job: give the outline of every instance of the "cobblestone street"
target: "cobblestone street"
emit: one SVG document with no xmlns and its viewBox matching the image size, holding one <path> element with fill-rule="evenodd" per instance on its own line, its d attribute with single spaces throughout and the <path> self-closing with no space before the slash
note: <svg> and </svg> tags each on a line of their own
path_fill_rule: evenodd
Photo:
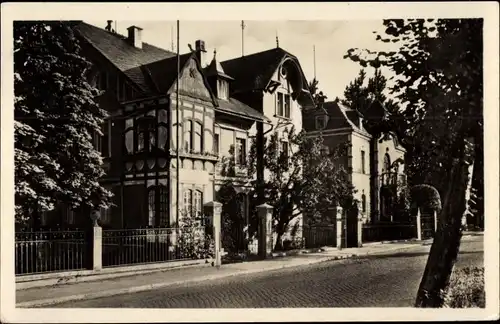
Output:
<svg viewBox="0 0 500 324">
<path fill-rule="evenodd" d="M 411 307 L 425 266 L 430 246 L 422 246 L 394 254 L 339 261 L 335 261 L 250 275 L 176 286 L 144 292 L 83 301 L 68 302 L 50 307 L 79 307 L 174 308 L 214 308 L 303 307 Z M 456 268 L 470 265 L 483 266 L 483 237 L 479 236 L 463 242 Z"/>
</svg>

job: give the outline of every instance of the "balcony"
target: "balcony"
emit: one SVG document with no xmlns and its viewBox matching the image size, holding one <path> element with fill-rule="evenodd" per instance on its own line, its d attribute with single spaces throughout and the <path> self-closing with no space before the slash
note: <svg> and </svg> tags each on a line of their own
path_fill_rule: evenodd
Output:
<svg viewBox="0 0 500 324">
<path fill-rule="evenodd" d="M 399 177 L 398 173 L 394 172 L 385 172 L 380 175 L 380 185 L 383 186 L 397 186 L 398 184 Z M 402 175 L 403 177 L 405 176 L 403 175 Z"/>
</svg>

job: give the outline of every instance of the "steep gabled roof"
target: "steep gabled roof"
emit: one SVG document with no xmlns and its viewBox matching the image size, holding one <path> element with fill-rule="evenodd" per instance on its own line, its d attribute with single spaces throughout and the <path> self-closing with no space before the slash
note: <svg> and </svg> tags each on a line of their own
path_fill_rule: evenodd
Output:
<svg viewBox="0 0 500 324">
<path fill-rule="evenodd" d="M 141 66 L 142 71 L 147 75 L 149 75 L 155 87 L 157 92 L 162 93 L 166 93 L 170 89 L 177 78 L 177 56 L 168 58 Z M 194 53 L 187 53 L 179 56 L 180 66 L 180 70 L 182 71 L 188 61 L 193 57 L 194 57 Z"/>
<path fill-rule="evenodd" d="M 127 41 L 127 37 L 116 33 L 112 33 L 84 22 L 78 22 L 73 25 L 73 29 L 84 38 L 98 51 L 108 60 L 127 76 L 146 94 L 151 94 L 152 90 L 149 82 L 144 74 L 139 66 L 177 56 L 176 54 L 143 42 L 142 49 L 137 48 L 133 46 Z"/>
<path fill-rule="evenodd" d="M 235 79 L 231 86 L 232 88 L 232 92 L 243 92 L 253 90 L 260 90 L 265 89 L 271 79 L 279 64 L 287 54 L 294 58 L 293 55 L 278 47 L 265 51 L 221 62 L 224 71 Z"/>
</svg>

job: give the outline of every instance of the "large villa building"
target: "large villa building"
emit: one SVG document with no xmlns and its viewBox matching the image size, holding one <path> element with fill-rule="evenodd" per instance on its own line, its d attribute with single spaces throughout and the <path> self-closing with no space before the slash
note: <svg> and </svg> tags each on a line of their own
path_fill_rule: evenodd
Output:
<svg viewBox="0 0 500 324">
<path fill-rule="evenodd" d="M 282 140 L 281 149 L 290 150 L 284 134 L 292 127 L 324 136 L 327 145 L 332 146 L 346 140 L 352 144 L 350 153 L 345 162 L 351 171 L 351 180 L 356 189 L 366 221 L 373 215 L 378 215 L 372 221 L 391 219 L 392 187 L 403 170 L 392 171 L 391 162 L 403 156 L 404 152 L 395 138 L 384 138 L 374 153 L 370 148 L 371 135 L 364 131 L 362 117 L 336 103 L 330 102 L 316 109 L 308 87 L 308 83 L 297 58 L 280 47 L 220 62 L 215 51 L 210 64 L 203 66 L 206 54 L 204 41 L 196 40 L 190 53 L 182 53 L 177 61 L 177 54 L 142 42 L 143 30 L 136 26 L 129 27 L 127 36 L 120 35 L 111 30 L 111 23 L 104 29 L 82 22 L 76 22 L 73 28 L 80 39 L 85 54 L 95 65 L 87 77 L 103 92 L 98 102 L 110 115 L 103 126 L 103 136 L 95 136 L 95 144 L 105 159 L 106 176 L 102 180 L 103 184 L 114 193 L 114 207 L 102 211 L 101 225 L 116 228 L 138 228 L 146 226 L 175 226 L 178 215 L 177 210 L 192 210 L 202 214 L 203 204 L 214 200 L 221 183 L 231 177 L 244 204 L 244 214 L 248 217 L 249 212 L 247 176 L 238 166 L 246 163 L 251 141 L 257 141 L 257 180 L 266 177 L 261 161 L 263 137 L 276 131 Z M 67 208 L 60 208 L 52 213 L 58 217 L 46 217 L 45 223 L 53 221 L 77 225 L 79 217 Z M 234 158 L 235 172 L 229 175 L 221 173 L 221 160 L 223 156 Z M 179 156 L 175 153 L 179 142 Z"/>
</svg>

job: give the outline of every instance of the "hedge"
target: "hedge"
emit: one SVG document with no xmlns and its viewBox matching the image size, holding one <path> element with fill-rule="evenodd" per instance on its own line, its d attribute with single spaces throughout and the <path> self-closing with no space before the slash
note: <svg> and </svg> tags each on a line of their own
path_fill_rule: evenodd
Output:
<svg viewBox="0 0 500 324">
<path fill-rule="evenodd" d="M 416 185 L 411 188 L 411 194 L 412 208 L 429 208 L 433 210 L 440 210 L 442 206 L 441 205 L 441 201 L 439 193 L 436 188 L 430 185 L 423 184 L 419 185 Z"/>
</svg>

